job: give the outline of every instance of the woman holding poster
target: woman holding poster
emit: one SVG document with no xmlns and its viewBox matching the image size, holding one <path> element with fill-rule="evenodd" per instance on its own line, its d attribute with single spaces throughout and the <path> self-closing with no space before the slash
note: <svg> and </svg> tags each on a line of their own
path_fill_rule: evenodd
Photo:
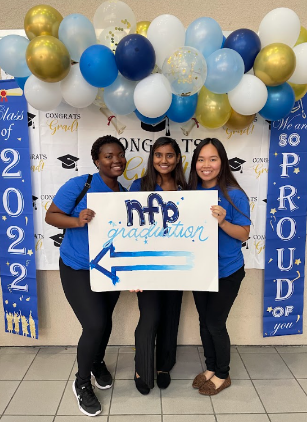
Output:
<svg viewBox="0 0 307 422">
<path fill-rule="evenodd" d="M 92 159 L 98 170 L 89 182 L 88 175 L 79 176 L 71 179 L 60 188 L 46 214 L 46 222 L 56 227 L 67 230 L 60 248 L 60 275 L 65 295 L 82 327 L 82 334 L 78 343 L 77 354 L 78 370 L 73 386 L 73 390 L 78 402 L 80 411 L 89 416 L 94 416 L 102 412 L 101 406 L 93 390 L 91 382 L 91 374 L 95 379 L 95 386 L 100 389 L 106 389 L 112 387 L 112 377 L 103 360 L 112 327 L 112 314 L 119 296 L 119 292 L 93 292 L 90 287 L 88 230 L 87 225 L 95 216 L 94 212 L 87 208 L 86 192 L 119 192 L 125 190 L 117 180 L 123 173 L 126 165 L 125 150 L 119 140 L 111 136 L 103 136 L 95 141 L 91 150 Z"/>
<path fill-rule="evenodd" d="M 177 337 L 183 291 L 137 291 L 140 314 L 139 322 L 135 331 L 135 345 L 136 349 L 135 360 L 135 381 L 136 387 L 141 394 L 148 394 L 154 386 L 154 350 L 156 341 L 156 354 L 157 384 L 159 388 L 167 388 L 172 380 L 169 373 L 176 361 Z M 186 189 L 186 183 L 183 171 L 180 149 L 176 141 L 168 137 L 161 137 L 156 140 L 150 152 L 145 175 L 140 179 L 135 180 L 131 186 L 130 191 L 172 191 Z"/>
<path fill-rule="evenodd" d="M 242 242 L 248 240 L 251 222 L 249 217 L 250 213 L 248 198 L 232 174 L 230 169 L 226 152 L 224 146 L 217 138 L 205 138 L 197 147 L 194 152 L 191 164 L 191 171 L 189 179 L 189 187 L 193 190 L 209 190 L 218 189 L 219 203 L 211 207 L 212 214 L 218 221 L 219 292 L 193 292 L 195 302 L 199 315 L 200 331 L 207 367 L 206 371 L 196 376 L 193 382 L 193 387 L 199 389 L 199 393 L 205 395 L 215 395 L 232 384 L 229 376 L 230 350 L 230 341 L 226 326 L 226 320 L 239 290 L 241 282 L 245 276 L 243 255 L 241 250 Z"/>
</svg>

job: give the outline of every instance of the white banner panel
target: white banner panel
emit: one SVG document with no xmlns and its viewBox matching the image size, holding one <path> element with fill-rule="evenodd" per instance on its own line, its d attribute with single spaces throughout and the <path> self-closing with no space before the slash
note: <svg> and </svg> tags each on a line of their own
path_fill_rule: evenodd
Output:
<svg viewBox="0 0 307 422">
<path fill-rule="evenodd" d="M 185 290 L 218 291 L 218 225 L 210 210 L 211 205 L 218 204 L 218 191 L 193 191 L 159 192 L 88 193 L 88 207 L 97 213 L 89 226 L 90 264 L 91 288 L 95 291 L 130 290 L 136 289 L 153 290 Z"/>
</svg>

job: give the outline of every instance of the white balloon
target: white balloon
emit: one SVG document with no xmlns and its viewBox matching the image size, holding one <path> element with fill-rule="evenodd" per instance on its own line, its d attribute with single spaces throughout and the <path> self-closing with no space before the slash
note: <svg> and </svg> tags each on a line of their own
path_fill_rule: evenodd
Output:
<svg viewBox="0 0 307 422">
<path fill-rule="evenodd" d="M 160 74 L 153 74 L 143 79 L 143 80 L 138 83 L 135 89 L 134 94 L 134 99 L 135 105 L 138 111 L 145 116 L 151 118 L 155 118 L 161 116 L 166 113 L 170 106 L 172 101 L 171 85 L 165 76 Z"/>
<path fill-rule="evenodd" d="M 64 80 L 61 81 L 61 89 L 64 100 L 70 105 L 77 108 L 84 108 L 88 106 L 94 102 L 98 93 L 98 88 L 91 85 L 84 79 L 81 73 L 80 69 L 79 64 L 74 64 L 76 65 L 71 66 L 71 70 Z"/>
<path fill-rule="evenodd" d="M 253 75 L 249 74 L 245 74 L 238 85 L 234 89 L 228 93 L 228 97 L 231 107 L 238 113 L 244 115 L 251 115 L 260 111 L 264 106 L 266 102 L 268 97 L 268 93 L 267 89 L 265 85 L 260 79 Z"/>
<path fill-rule="evenodd" d="M 173 52 L 179 48 L 184 46 L 185 40 L 185 29 L 183 25 L 180 20 L 176 17 L 168 14 L 163 15 L 159 16 L 152 21 L 148 29 L 147 34 L 147 38 L 152 44 L 154 48 L 156 55 L 156 62 L 161 70 L 165 59 L 169 57 Z"/>
<path fill-rule="evenodd" d="M 282 7 L 283 8 L 278 8 L 271 11 L 263 18 L 260 24 L 258 34 L 260 38 L 261 42 L 261 47 L 263 48 L 268 45 L 274 43 L 283 43 L 291 47 L 294 46 L 299 36 L 301 27 L 299 18 L 295 12 L 291 9 Z"/>
<path fill-rule="evenodd" d="M 296 84 L 307 84 L 307 41 L 306 43 L 302 43 L 294 47 L 293 50 L 296 56 L 296 67 L 294 72 L 291 77 L 288 81 L 289 82 Z"/>
<path fill-rule="evenodd" d="M 24 89 L 24 94 L 29 104 L 38 110 L 45 111 L 49 111 L 54 109 L 61 103 L 62 97 L 60 85 L 60 82 L 54 83 L 48 83 L 41 80 L 32 75 L 27 79 Z"/>
</svg>

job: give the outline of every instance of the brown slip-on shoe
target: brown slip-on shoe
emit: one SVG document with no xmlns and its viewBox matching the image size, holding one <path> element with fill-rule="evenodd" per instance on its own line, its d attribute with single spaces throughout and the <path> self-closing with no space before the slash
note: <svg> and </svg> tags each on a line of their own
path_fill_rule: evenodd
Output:
<svg viewBox="0 0 307 422">
<path fill-rule="evenodd" d="M 200 387 L 199 392 L 200 394 L 205 395 L 211 396 L 217 394 L 226 388 L 230 387 L 231 383 L 231 380 L 229 376 L 228 376 L 223 383 L 219 388 L 216 388 L 213 382 L 210 380 L 205 383 Z"/>
<path fill-rule="evenodd" d="M 193 388 L 198 389 L 206 382 L 208 381 L 205 376 L 203 372 L 199 374 L 194 378 L 192 385 Z"/>
</svg>

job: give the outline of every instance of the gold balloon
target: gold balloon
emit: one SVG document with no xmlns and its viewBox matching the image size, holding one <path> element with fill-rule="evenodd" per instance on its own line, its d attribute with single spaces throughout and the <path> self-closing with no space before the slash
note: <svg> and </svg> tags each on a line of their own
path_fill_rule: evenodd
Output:
<svg viewBox="0 0 307 422">
<path fill-rule="evenodd" d="M 301 99 L 307 92 L 307 84 L 295 84 L 288 82 L 289 84 L 292 88 L 294 92 L 295 96 L 295 101 L 297 101 Z"/>
<path fill-rule="evenodd" d="M 144 36 L 147 37 L 147 31 L 149 26 L 151 22 L 149 21 L 141 21 L 137 23 L 136 29 L 136 33 Z"/>
<path fill-rule="evenodd" d="M 301 28 L 299 36 L 297 41 L 296 42 L 295 46 L 303 43 L 307 42 L 307 30 L 303 27 L 301 25 Z"/>
<path fill-rule="evenodd" d="M 238 113 L 234 110 L 232 109 L 230 118 L 229 119 L 226 124 L 227 127 L 234 130 L 239 130 L 243 129 L 247 127 L 254 121 L 255 115 L 256 114 L 250 115 L 242 115 Z"/>
<path fill-rule="evenodd" d="M 296 66 L 296 57 L 292 48 L 285 44 L 281 43 L 273 43 L 263 48 L 256 57 L 254 64 L 254 72 L 257 77 L 263 81 L 266 86 L 275 86 L 285 83 L 292 75 Z"/>
<path fill-rule="evenodd" d="M 24 27 L 27 37 L 31 40 L 37 36 L 46 35 L 50 35 L 58 38 L 58 29 L 63 17 L 57 10 L 52 7 L 48 5 L 41 4 L 31 8 L 27 13 L 25 17 L 24 23 Z"/>
<path fill-rule="evenodd" d="M 231 114 L 231 107 L 228 98 L 227 94 L 216 94 L 210 91 L 204 86 L 203 86 L 200 91 L 198 99 L 196 111 L 195 116 L 199 123 L 203 126 L 210 129 L 214 129 L 222 127 L 229 119 Z"/>
<path fill-rule="evenodd" d="M 27 64 L 32 73 L 38 78 L 46 82 L 56 82 L 60 81 L 66 77 L 70 70 L 71 62 L 70 56 L 68 50 L 62 42 L 56 38 L 51 36 L 40 36 L 33 39 L 29 44 L 26 51 L 26 58 Z"/>
</svg>

